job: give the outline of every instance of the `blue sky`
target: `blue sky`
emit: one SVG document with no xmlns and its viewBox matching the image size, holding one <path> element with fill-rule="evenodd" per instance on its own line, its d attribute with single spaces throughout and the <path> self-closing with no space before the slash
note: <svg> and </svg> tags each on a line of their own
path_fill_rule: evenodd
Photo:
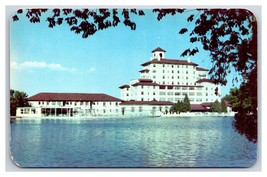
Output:
<svg viewBox="0 0 267 177">
<path fill-rule="evenodd" d="M 117 27 L 99 31 L 85 39 L 69 30 L 69 26 L 64 23 L 54 28 L 48 28 L 48 23 L 43 19 L 41 23 L 31 24 L 25 16 L 20 16 L 20 20 L 16 22 L 11 21 L 10 34 L 10 88 L 26 92 L 30 96 L 40 92 L 71 92 L 94 93 L 105 93 L 119 98 L 120 93 L 119 86 L 126 84 L 132 79 L 138 78 L 140 75 L 138 71 L 142 69 L 140 65 L 150 59 L 151 51 L 159 46 L 167 51 L 165 57 L 171 59 L 187 59 L 187 57 L 180 57 L 181 52 L 193 45 L 189 41 L 187 35 L 179 35 L 178 33 L 181 28 L 186 27 L 192 28 L 195 24 L 186 22 L 187 16 L 197 12 L 192 11 L 174 16 L 168 16 L 157 22 L 156 15 L 149 10 L 145 10 L 145 16 L 139 16 L 131 15 L 131 19 L 136 22 L 137 26 L 136 30 L 132 31 L 122 23 Z M 191 61 L 199 64 L 200 67 L 211 68 L 210 58 L 207 52 L 201 51 L 197 55 L 190 57 Z M 231 80 L 226 87 L 222 87 L 222 95 L 227 94 L 232 86 Z"/>
</svg>

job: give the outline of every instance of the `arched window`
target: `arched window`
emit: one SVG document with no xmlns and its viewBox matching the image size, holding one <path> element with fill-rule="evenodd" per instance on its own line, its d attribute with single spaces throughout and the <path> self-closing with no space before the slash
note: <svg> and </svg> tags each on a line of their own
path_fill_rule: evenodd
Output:
<svg viewBox="0 0 267 177">
<path fill-rule="evenodd" d="M 160 55 L 160 58 L 162 58 L 162 53 L 158 54 Z"/>
</svg>

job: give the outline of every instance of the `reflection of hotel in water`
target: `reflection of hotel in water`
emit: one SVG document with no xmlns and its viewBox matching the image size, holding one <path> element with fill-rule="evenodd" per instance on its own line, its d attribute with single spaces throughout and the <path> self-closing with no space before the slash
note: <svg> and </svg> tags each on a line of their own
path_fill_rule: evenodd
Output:
<svg viewBox="0 0 267 177">
<path fill-rule="evenodd" d="M 116 98 L 105 94 L 69 93 L 40 93 L 28 98 L 29 103 L 32 107 L 17 108 L 17 116 L 69 116 L 67 117 L 77 116 L 120 115 L 151 115 L 153 116 L 162 114 L 169 110 L 170 107 L 179 100 L 182 101 L 187 94 L 189 96 L 192 111 L 208 111 L 210 106 L 216 99 L 220 102 L 220 89 L 218 85 L 215 85 L 213 81 L 207 78 L 207 74 L 208 70 L 200 67 L 189 60 L 183 60 L 169 59 L 165 58 L 165 53 L 166 51 L 160 48 L 156 48 L 152 53 L 150 61 L 146 62 L 141 65 L 143 68 L 139 71 L 141 74 L 140 78 L 132 80 L 129 85 L 123 85 L 119 87 L 121 90 L 121 99 Z M 214 94 L 217 89 L 218 95 Z"/>
</svg>

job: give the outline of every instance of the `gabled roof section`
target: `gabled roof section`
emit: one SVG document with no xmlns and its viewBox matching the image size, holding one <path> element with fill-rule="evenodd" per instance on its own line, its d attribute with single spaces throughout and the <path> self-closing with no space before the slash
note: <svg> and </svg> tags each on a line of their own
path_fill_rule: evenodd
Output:
<svg viewBox="0 0 267 177">
<path fill-rule="evenodd" d="M 167 59 L 163 58 L 159 60 L 155 59 L 152 60 L 145 63 L 141 64 L 141 66 L 146 66 L 152 64 L 166 64 L 181 65 L 187 65 L 198 66 L 198 64 L 191 62 L 186 61 L 188 60 L 183 60 Z"/>
<path fill-rule="evenodd" d="M 204 68 L 198 67 L 196 67 L 196 70 L 199 71 L 209 71 L 209 70 Z"/>
<path fill-rule="evenodd" d="M 141 78 L 137 80 L 139 80 L 139 82 L 153 82 L 153 80 L 149 79 Z"/>
<path fill-rule="evenodd" d="M 135 87 L 136 86 L 161 86 L 159 84 L 151 82 L 138 82 L 134 84 L 131 85 Z"/>
<path fill-rule="evenodd" d="M 149 70 L 148 69 L 144 69 L 139 71 L 141 73 L 149 72 Z"/>
<path fill-rule="evenodd" d="M 166 51 L 159 47 L 158 47 L 152 51 L 152 53 L 157 51 L 162 52 L 166 52 Z"/>
<path fill-rule="evenodd" d="M 129 88 L 131 87 L 128 85 L 123 85 L 119 87 L 120 89 Z"/>
<path fill-rule="evenodd" d="M 123 101 L 120 99 L 116 98 L 109 95 L 104 94 L 100 93 L 53 93 L 41 92 L 43 93 L 39 93 L 28 98 L 28 101 Z"/>
</svg>

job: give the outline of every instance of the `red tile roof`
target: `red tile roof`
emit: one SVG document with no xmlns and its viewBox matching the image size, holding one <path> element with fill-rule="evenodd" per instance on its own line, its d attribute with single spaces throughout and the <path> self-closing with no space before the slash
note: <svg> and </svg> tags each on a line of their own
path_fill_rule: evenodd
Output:
<svg viewBox="0 0 267 177">
<path fill-rule="evenodd" d="M 196 70 L 201 71 L 209 71 L 209 70 L 204 68 L 198 67 L 196 67 Z"/>
<path fill-rule="evenodd" d="M 131 85 L 135 87 L 136 86 L 140 86 L 138 85 L 145 86 L 161 86 L 159 84 L 151 82 L 138 82 L 134 84 Z"/>
<path fill-rule="evenodd" d="M 128 85 L 123 85 L 119 87 L 120 89 L 129 88 L 131 87 Z"/>
<path fill-rule="evenodd" d="M 44 93 L 39 93 L 28 98 L 28 101 L 122 101 L 122 100 L 105 94 L 97 93 L 58 93 L 46 93 L 42 92 Z"/>
<path fill-rule="evenodd" d="M 200 83 L 204 82 L 213 83 L 214 85 L 214 80 L 208 79 L 200 79 L 194 83 Z"/>
<path fill-rule="evenodd" d="M 149 79 L 140 78 L 139 80 L 138 78 L 139 82 L 153 82 L 153 80 Z"/>
<path fill-rule="evenodd" d="M 120 105 L 172 105 L 175 104 L 169 101 L 158 101 L 154 100 L 152 101 L 126 101 L 121 103 Z"/>
<path fill-rule="evenodd" d="M 166 51 L 159 47 L 158 47 L 152 51 L 152 53 L 158 51 L 162 52 L 166 52 Z"/>
<path fill-rule="evenodd" d="M 205 107 L 201 105 L 203 104 L 190 104 L 191 108 L 191 111 L 206 111 L 209 110 Z"/>
<path fill-rule="evenodd" d="M 181 65 L 189 65 L 198 66 L 198 64 L 191 62 L 186 61 L 188 60 L 181 60 L 167 59 L 163 59 L 163 58 L 159 60 L 158 59 L 154 59 L 145 63 L 141 64 L 141 66 L 146 66 L 152 64 L 166 64 Z"/>
<path fill-rule="evenodd" d="M 201 103 L 202 106 L 207 107 L 212 107 L 210 106 L 214 103 L 210 102 L 205 102 Z"/>
<path fill-rule="evenodd" d="M 144 73 L 145 72 L 149 72 L 149 70 L 147 69 L 142 69 L 144 70 L 140 70 L 139 72 Z"/>
</svg>

